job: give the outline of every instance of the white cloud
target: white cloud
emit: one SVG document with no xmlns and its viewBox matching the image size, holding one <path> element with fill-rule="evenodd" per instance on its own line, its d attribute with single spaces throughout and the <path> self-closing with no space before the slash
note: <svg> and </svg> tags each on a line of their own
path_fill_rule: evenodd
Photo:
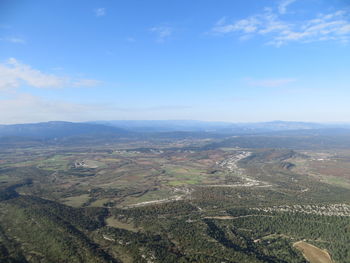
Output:
<svg viewBox="0 0 350 263">
<path fill-rule="evenodd" d="M 106 9 L 104 8 L 98 8 L 94 10 L 96 16 L 99 17 L 107 15 L 106 14 Z"/>
<path fill-rule="evenodd" d="M 19 88 L 22 84 L 27 85 L 36 88 L 59 88 L 73 86 L 77 87 L 88 86 L 95 86 L 101 83 L 97 80 L 87 79 L 74 79 L 67 77 L 63 77 L 45 73 L 19 62 L 14 58 L 10 58 L 5 62 L 0 64 L 0 90 L 9 90 Z"/>
<path fill-rule="evenodd" d="M 266 8 L 264 13 L 251 16 L 244 19 L 239 20 L 233 23 L 229 24 L 216 23 L 212 30 L 215 33 L 224 34 L 236 32 L 240 32 L 245 35 L 254 34 L 266 35 L 265 34 L 278 31 L 285 30 L 289 28 L 288 24 L 280 20 L 276 14 L 274 14 L 270 8 Z"/>
<path fill-rule="evenodd" d="M 280 78 L 276 79 L 261 79 L 257 80 L 251 79 L 246 79 L 247 84 L 250 86 L 260 87 L 273 88 L 286 86 L 289 84 L 296 82 L 296 79 L 292 78 Z"/>
<path fill-rule="evenodd" d="M 149 30 L 157 34 L 157 41 L 159 42 L 163 42 L 171 36 L 173 32 L 173 29 L 171 27 L 163 26 L 157 26 L 159 27 L 154 27 Z"/>
<path fill-rule="evenodd" d="M 4 63 L 0 65 L 0 89 L 8 89 L 15 88 L 19 87 L 22 83 L 24 83 L 30 86 L 38 88 L 47 88 L 51 87 L 55 88 L 63 86 L 65 84 L 66 80 L 63 78 L 58 77 L 54 75 L 49 74 L 45 74 L 38 70 L 34 69 L 27 65 L 23 64 L 19 62 L 14 58 L 10 58 Z"/>
<path fill-rule="evenodd" d="M 291 4 L 297 0 L 283 0 L 279 3 L 278 8 L 278 10 L 280 14 L 285 14 L 287 11 L 287 7 Z"/>
<path fill-rule="evenodd" d="M 311 42 L 333 40 L 333 41 L 346 42 L 350 39 L 350 23 L 345 17 L 347 12 L 343 11 L 338 11 L 333 13 L 327 14 L 319 14 L 316 18 L 305 21 L 299 26 L 295 26 L 290 28 L 286 30 L 282 30 L 278 35 L 274 37 L 270 43 L 274 45 L 279 46 L 291 41 L 298 41 L 306 43 Z"/>
<path fill-rule="evenodd" d="M 239 40 L 247 40 L 255 36 L 259 36 L 265 38 L 268 45 L 281 46 L 290 42 L 297 42 L 306 43 L 320 41 L 327 41 L 348 42 L 350 39 L 350 30 L 349 13 L 343 9 L 332 13 L 324 14 L 319 14 L 314 18 L 301 21 L 289 21 L 283 20 L 279 14 L 274 12 L 272 8 L 265 8 L 265 10 L 260 14 L 253 15 L 243 19 L 230 23 L 226 23 L 222 19 L 212 27 L 212 32 L 216 34 L 228 34 L 239 33 Z M 292 3 L 292 1 L 284 1 L 280 13 L 284 13 L 287 5 Z"/>
</svg>

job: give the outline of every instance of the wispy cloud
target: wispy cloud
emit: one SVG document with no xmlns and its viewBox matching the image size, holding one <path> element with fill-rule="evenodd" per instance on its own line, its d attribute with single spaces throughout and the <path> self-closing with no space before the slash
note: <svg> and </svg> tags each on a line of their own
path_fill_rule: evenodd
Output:
<svg viewBox="0 0 350 263">
<path fill-rule="evenodd" d="M 245 80 L 246 82 L 249 86 L 259 87 L 274 88 L 279 87 L 283 87 L 288 85 L 297 81 L 296 79 L 292 78 L 276 78 L 274 79 L 247 79 Z"/>
<path fill-rule="evenodd" d="M 133 37 L 128 37 L 127 36 L 126 41 L 132 43 L 136 42 L 136 39 Z"/>
<path fill-rule="evenodd" d="M 2 124 L 11 123 L 19 123 L 38 122 L 56 120 L 79 121 L 86 121 L 88 118 L 95 117 L 96 112 L 104 112 L 103 106 L 97 105 L 74 103 L 56 100 L 49 100 L 29 94 L 23 93 L 19 93 L 9 98 L 3 99 L 0 98 L 0 112 L 7 112 L 2 117 L 1 122 Z"/>
<path fill-rule="evenodd" d="M 255 34 L 264 35 L 270 33 L 282 31 L 288 29 L 290 25 L 280 20 L 276 14 L 274 14 L 270 8 L 265 8 L 264 13 L 251 16 L 244 19 L 239 20 L 233 23 L 222 23 L 222 19 L 219 20 L 213 28 L 212 31 L 219 34 L 226 34 L 236 32 L 244 33 L 242 36 L 252 36 Z"/>
<path fill-rule="evenodd" d="M 283 0 L 279 3 L 278 8 L 278 10 L 280 14 L 285 14 L 287 11 L 287 7 L 291 4 L 295 2 L 297 0 Z"/>
<path fill-rule="evenodd" d="M 308 42 L 323 41 L 331 40 L 335 41 L 344 42 L 348 42 L 350 38 L 350 23 L 345 17 L 349 15 L 345 10 L 341 10 L 336 12 L 327 14 L 320 14 L 316 17 L 312 19 L 305 21 L 301 25 L 288 28 L 287 30 L 282 31 L 269 42 L 274 45 L 279 46 L 291 41 L 298 41 L 306 43 Z"/>
<path fill-rule="evenodd" d="M 17 88 L 24 83 L 30 86 L 38 88 L 46 88 L 51 87 L 56 88 L 64 85 L 67 79 L 50 74 L 45 74 L 38 70 L 34 69 L 27 65 L 23 64 L 19 62 L 14 58 L 10 58 L 4 63 L 0 65 L 0 90 L 3 90 Z"/>
<path fill-rule="evenodd" d="M 22 84 L 27 85 L 36 88 L 51 88 L 74 87 L 82 87 L 84 86 L 89 87 L 98 85 L 100 82 L 96 80 L 88 79 L 78 79 L 67 77 L 58 76 L 53 74 L 49 74 L 41 72 L 40 70 L 34 69 L 30 66 L 22 63 L 18 61 L 14 58 L 11 58 L 4 62 L 0 64 L 0 90 L 9 90 L 19 88 Z"/>
<path fill-rule="evenodd" d="M 80 80 L 73 81 L 72 84 L 73 86 L 78 87 L 94 87 L 99 85 L 103 83 L 102 82 L 98 80 L 92 79 L 78 79 Z"/>
<path fill-rule="evenodd" d="M 95 15 L 98 17 L 105 16 L 106 14 L 106 9 L 104 8 L 98 8 L 94 10 Z"/>
<path fill-rule="evenodd" d="M 156 34 L 157 36 L 157 42 L 163 42 L 169 38 L 172 34 L 173 33 L 173 29 L 171 27 L 165 26 L 156 26 L 158 27 L 153 27 L 149 30 L 152 32 Z"/>
<path fill-rule="evenodd" d="M 348 42 L 350 39 L 350 24 L 349 19 L 350 13 L 346 10 L 339 10 L 332 13 L 324 14 L 319 14 L 312 18 L 300 21 L 291 21 L 283 19 L 283 15 L 286 11 L 287 6 L 293 2 L 292 0 L 287 0 L 281 2 L 278 8 L 280 12 L 276 12 L 271 8 L 265 8 L 262 13 L 253 15 L 231 23 L 226 23 L 226 20 L 221 19 L 216 23 L 212 29 L 213 33 L 222 35 L 229 34 L 239 34 L 239 40 L 247 40 L 259 35 L 265 40 L 266 44 L 273 45 L 278 47 L 291 42 L 296 42 L 307 43 L 321 41 L 327 41 Z"/>
<path fill-rule="evenodd" d="M 24 44 L 27 42 L 23 39 L 18 37 L 4 37 L 6 38 L 1 38 L 0 40 L 13 43 L 18 44 Z"/>
<path fill-rule="evenodd" d="M 14 92 L 11 96 L 4 99 L 0 97 L 0 112 L 7 112 L 1 116 L 0 124 L 20 123 L 37 122 L 57 120 L 74 121 L 82 121 L 101 120 L 119 118 L 139 119 L 141 115 L 146 119 L 152 119 L 157 114 L 164 114 L 164 119 L 169 114 L 189 110 L 191 107 L 184 105 L 163 105 L 144 107 L 120 107 L 115 105 L 115 103 L 82 103 L 60 100 L 54 100 L 43 98 L 39 96 L 35 96 L 31 94 Z"/>
</svg>

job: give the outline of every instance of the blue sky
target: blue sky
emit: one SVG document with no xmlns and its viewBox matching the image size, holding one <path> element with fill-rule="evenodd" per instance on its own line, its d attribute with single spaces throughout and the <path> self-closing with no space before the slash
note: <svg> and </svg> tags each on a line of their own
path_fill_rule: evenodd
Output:
<svg viewBox="0 0 350 263">
<path fill-rule="evenodd" d="M 43 0 L 1 0 L 0 5 L 0 123 L 18 123 L 57 120 L 75 121 L 106 120 L 189 119 L 215 121 L 248 122 L 276 120 L 330 122 L 350 122 L 350 1 L 344 0 L 240 0 L 178 0 L 174 1 L 138 0 L 93 1 Z"/>
</svg>

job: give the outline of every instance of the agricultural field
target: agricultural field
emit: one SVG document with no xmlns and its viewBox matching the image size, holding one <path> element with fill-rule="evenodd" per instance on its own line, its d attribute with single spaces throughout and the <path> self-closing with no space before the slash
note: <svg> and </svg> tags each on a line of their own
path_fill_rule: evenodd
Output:
<svg viewBox="0 0 350 263">
<path fill-rule="evenodd" d="M 190 141 L 141 141 L 128 148 L 123 143 L 84 147 L 72 146 L 31 147 L 0 150 L 0 185 L 1 189 L 0 216 L 0 237 L 1 259 L 5 262 L 48 262 L 59 254 L 62 260 L 68 258 L 73 262 L 305 262 L 334 262 L 345 263 L 350 261 L 350 176 L 350 152 L 345 150 L 293 150 L 286 148 L 266 148 L 213 147 L 210 139 L 208 148 L 201 139 Z M 40 240 L 40 236 L 47 238 L 46 244 Z M 49 233 L 53 226 L 57 231 Z M 75 244 L 72 248 L 65 244 Z M 32 240 L 34 234 L 38 239 Z"/>
<path fill-rule="evenodd" d="M 337 185 L 345 187 L 350 188 L 350 151 L 342 150 L 335 151 L 313 152 L 304 152 L 309 158 L 302 160 L 296 160 L 297 167 L 296 171 L 300 173 L 306 173 L 326 183 Z"/>
<path fill-rule="evenodd" d="M 332 263 L 331 257 L 330 256 L 328 252 L 324 250 L 322 250 L 318 248 L 303 241 L 299 241 L 299 242 L 294 243 L 294 247 L 295 247 L 301 251 L 306 259 L 310 262 L 313 263 Z"/>
</svg>

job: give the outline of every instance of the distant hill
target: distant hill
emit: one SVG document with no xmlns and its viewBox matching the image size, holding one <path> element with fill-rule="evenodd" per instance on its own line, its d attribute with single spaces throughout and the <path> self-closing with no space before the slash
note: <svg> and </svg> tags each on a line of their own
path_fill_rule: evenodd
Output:
<svg viewBox="0 0 350 263">
<path fill-rule="evenodd" d="M 216 122 L 192 121 L 151 121 L 99 121 L 84 123 L 78 123 L 59 121 L 26 124 L 0 125 L 0 146 L 11 146 L 15 145 L 20 146 L 32 146 L 39 145 L 43 143 L 56 143 L 68 145 L 77 144 L 94 144 L 115 142 L 116 140 L 149 139 L 194 139 L 211 138 L 222 139 L 234 136 L 252 136 L 256 135 L 294 137 L 305 136 L 309 137 L 320 136 L 346 136 L 350 135 L 350 126 L 344 125 L 333 125 L 302 122 L 290 122 L 280 121 L 257 123 L 238 123 Z M 262 140 L 262 145 L 269 145 L 272 141 L 268 143 L 259 137 L 258 139 L 254 139 L 254 145 L 258 140 Z M 273 145 L 277 144 L 281 146 L 281 142 L 277 142 L 275 137 Z M 228 145 L 233 143 L 226 142 L 222 144 Z M 288 140 L 292 147 L 296 146 Z M 240 145 L 244 141 L 240 138 Z"/>
<path fill-rule="evenodd" d="M 94 121 L 89 123 L 106 125 L 139 132 L 217 132 L 228 127 L 235 127 L 237 124 L 222 122 L 209 122 L 190 120 L 114 120 L 110 121 Z"/>
<path fill-rule="evenodd" d="M 89 122 L 95 124 L 100 124 L 140 132 L 172 132 L 176 131 L 187 132 L 204 132 L 215 133 L 238 134 L 252 134 L 270 132 L 281 131 L 304 130 L 310 130 L 334 128 L 350 128 L 350 125 L 346 124 L 326 124 L 307 122 L 271 121 L 273 122 L 243 123 L 215 122 L 196 121 L 188 120 L 131 120 L 133 121 L 125 120 L 114 120 L 110 121 L 101 121 Z"/>
<path fill-rule="evenodd" d="M 97 134 L 122 135 L 126 136 L 129 132 L 119 128 L 104 125 L 96 124 L 82 123 L 78 123 L 55 121 L 51 122 L 47 122 L 28 124 L 0 125 L 0 137 L 24 137 L 46 139 L 62 138 L 64 137 L 90 135 Z"/>
</svg>

